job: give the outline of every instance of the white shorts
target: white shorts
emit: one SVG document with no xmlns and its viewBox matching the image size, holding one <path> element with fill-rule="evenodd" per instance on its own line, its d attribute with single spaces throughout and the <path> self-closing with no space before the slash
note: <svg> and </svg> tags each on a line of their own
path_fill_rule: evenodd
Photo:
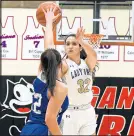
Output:
<svg viewBox="0 0 134 136">
<path fill-rule="evenodd" d="M 97 124 L 96 123 L 96 117 L 94 108 L 91 105 L 90 108 L 83 110 L 70 110 L 68 109 L 63 115 L 62 126 L 63 124 L 62 132 L 63 130 L 63 135 L 91 135 L 95 133 L 96 131 Z"/>
</svg>

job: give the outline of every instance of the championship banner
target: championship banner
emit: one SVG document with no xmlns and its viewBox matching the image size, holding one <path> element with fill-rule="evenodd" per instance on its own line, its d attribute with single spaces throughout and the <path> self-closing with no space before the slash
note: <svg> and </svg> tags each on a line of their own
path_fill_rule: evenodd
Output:
<svg viewBox="0 0 134 136">
<path fill-rule="evenodd" d="M 41 28 L 39 24 L 36 27 L 34 19 L 32 16 L 28 16 L 27 19 L 27 23 L 25 31 L 22 37 L 22 57 L 21 55 L 22 60 L 39 60 L 42 52 L 44 51 L 44 35 Z"/>
<path fill-rule="evenodd" d="M 94 95 L 92 102 L 92 104 L 95 108 L 96 112 L 97 124 L 96 134 L 102 136 L 111 135 L 115 136 L 120 135 L 124 136 L 127 135 L 131 136 L 134 135 L 134 82 L 134 78 L 111 78 L 97 77 L 99 78 L 95 78 L 94 84 L 92 88 Z M 20 133 L 22 129 L 28 118 L 29 113 L 30 113 L 32 101 L 32 95 L 34 94 L 34 90 L 32 85 L 33 81 L 36 78 L 33 76 L 1 76 L 0 79 L 1 86 L 0 95 L 0 102 L 1 106 L 0 107 L 1 111 L 0 118 L 0 132 L 1 136 L 19 136 Z"/>
<path fill-rule="evenodd" d="M 133 62 L 134 60 L 134 47 L 130 46 L 126 47 L 124 47 L 124 61 L 128 61 Z M 131 31 L 130 32 L 132 36 L 132 42 L 134 42 L 134 13 L 133 15 L 134 11 L 134 1 L 132 1 L 132 12 L 130 12 L 130 13 L 132 17 L 130 19 L 130 27 L 131 25 L 130 29 Z"/>
<path fill-rule="evenodd" d="M 105 45 L 101 45 L 99 48 L 95 49 L 95 50 L 97 54 L 97 60 L 100 61 L 119 61 L 119 46 L 115 46 Z"/>
<path fill-rule="evenodd" d="M 1 27 L 0 42 L 1 49 L 0 54 L 0 59 L 7 60 L 16 60 L 17 58 L 17 54 L 18 40 L 18 36 L 15 31 L 14 26 L 14 16 L 9 16 L 5 19 L 7 20 L 3 23 L 2 23 Z"/>
</svg>

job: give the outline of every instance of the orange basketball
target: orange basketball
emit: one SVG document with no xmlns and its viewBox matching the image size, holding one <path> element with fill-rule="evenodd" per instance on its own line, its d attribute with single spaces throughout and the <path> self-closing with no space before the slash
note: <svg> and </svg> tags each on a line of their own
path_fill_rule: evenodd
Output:
<svg viewBox="0 0 134 136">
<path fill-rule="evenodd" d="M 37 20 L 39 23 L 40 24 L 44 26 L 46 26 L 46 22 L 45 15 L 42 9 L 43 8 L 46 12 L 47 10 L 48 9 L 51 7 L 54 9 L 56 7 L 55 13 L 54 14 L 55 16 L 59 14 L 60 12 L 61 14 L 61 10 L 59 6 L 57 5 L 55 4 L 57 3 L 51 2 L 45 2 L 41 4 L 40 4 L 38 8 L 37 7 L 36 16 Z M 54 27 L 58 24 L 62 17 L 62 15 L 61 15 L 55 20 L 53 20 L 53 27 Z"/>
</svg>

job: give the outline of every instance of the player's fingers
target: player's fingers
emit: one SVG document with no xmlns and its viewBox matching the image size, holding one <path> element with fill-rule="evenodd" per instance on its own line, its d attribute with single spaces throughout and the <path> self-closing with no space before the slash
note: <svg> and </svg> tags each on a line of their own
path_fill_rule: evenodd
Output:
<svg viewBox="0 0 134 136">
<path fill-rule="evenodd" d="M 52 13 L 53 9 L 52 4 L 50 7 L 50 10 Z"/>
<path fill-rule="evenodd" d="M 49 8 L 48 7 L 47 12 L 49 12 Z"/>
<path fill-rule="evenodd" d="M 61 17 L 61 13 L 59 13 L 59 14 L 55 16 L 54 20 L 56 20 L 60 15 Z"/>
<path fill-rule="evenodd" d="M 45 35 L 45 31 L 43 27 L 42 26 L 42 30 Z"/>
<path fill-rule="evenodd" d="M 77 34 L 80 34 L 81 29 L 80 31 L 81 28 L 78 28 L 77 30 Z"/>
<path fill-rule="evenodd" d="M 56 5 L 53 9 L 53 13 L 57 12 L 56 11 L 56 7 L 57 9 Z"/>
<path fill-rule="evenodd" d="M 84 28 L 82 31 L 82 35 L 84 36 L 85 30 Z"/>
<path fill-rule="evenodd" d="M 42 10 L 45 14 L 47 12 L 42 8 Z"/>
<path fill-rule="evenodd" d="M 80 37 L 79 36 L 79 29 L 78 27 L 76 34 L 76 38 Z"/>
<path fill-rule="evenodd" d="M 83 31 L 83 25 L 80 29 L 80 33 L 84 32 Z"/>
<path fill-rule="evenodd" d="M 46 12 L 42 7 L 42 10 L 45 16 L 46 16 Z"/>
</svg>

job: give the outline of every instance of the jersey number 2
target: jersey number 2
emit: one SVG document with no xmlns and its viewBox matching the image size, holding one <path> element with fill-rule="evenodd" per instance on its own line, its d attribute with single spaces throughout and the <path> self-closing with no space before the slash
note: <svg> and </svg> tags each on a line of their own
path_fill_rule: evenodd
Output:
<svg viewBox="0 0 134 136">
<path fill-rule="evenodd" d="M 41 105 L 41 101 L 42 97 L 41 94 L 36 93 L 34 97 L 36 96 L 37 101 L 33 103 L 33 108 L 32 108 L 35 113 L 37 114 L 41 114 L 41 111 L 36 109 L 38 108 L 36 107 L 40 107 Z"/>
<path fill-rule="evenodd" d="M 90 79 L 88 78 L 84 80 L 80 79 L 77 81 L 77 84 L 81 87 L 79 88 L 78 89 L 79 94 L 80 93 L 84 93 L 89 92 L 89 91 L 88 87 L 90 83 Z M 86 85 L 86 86 L 85 87 L 85 85 Z"/>
</svg>

